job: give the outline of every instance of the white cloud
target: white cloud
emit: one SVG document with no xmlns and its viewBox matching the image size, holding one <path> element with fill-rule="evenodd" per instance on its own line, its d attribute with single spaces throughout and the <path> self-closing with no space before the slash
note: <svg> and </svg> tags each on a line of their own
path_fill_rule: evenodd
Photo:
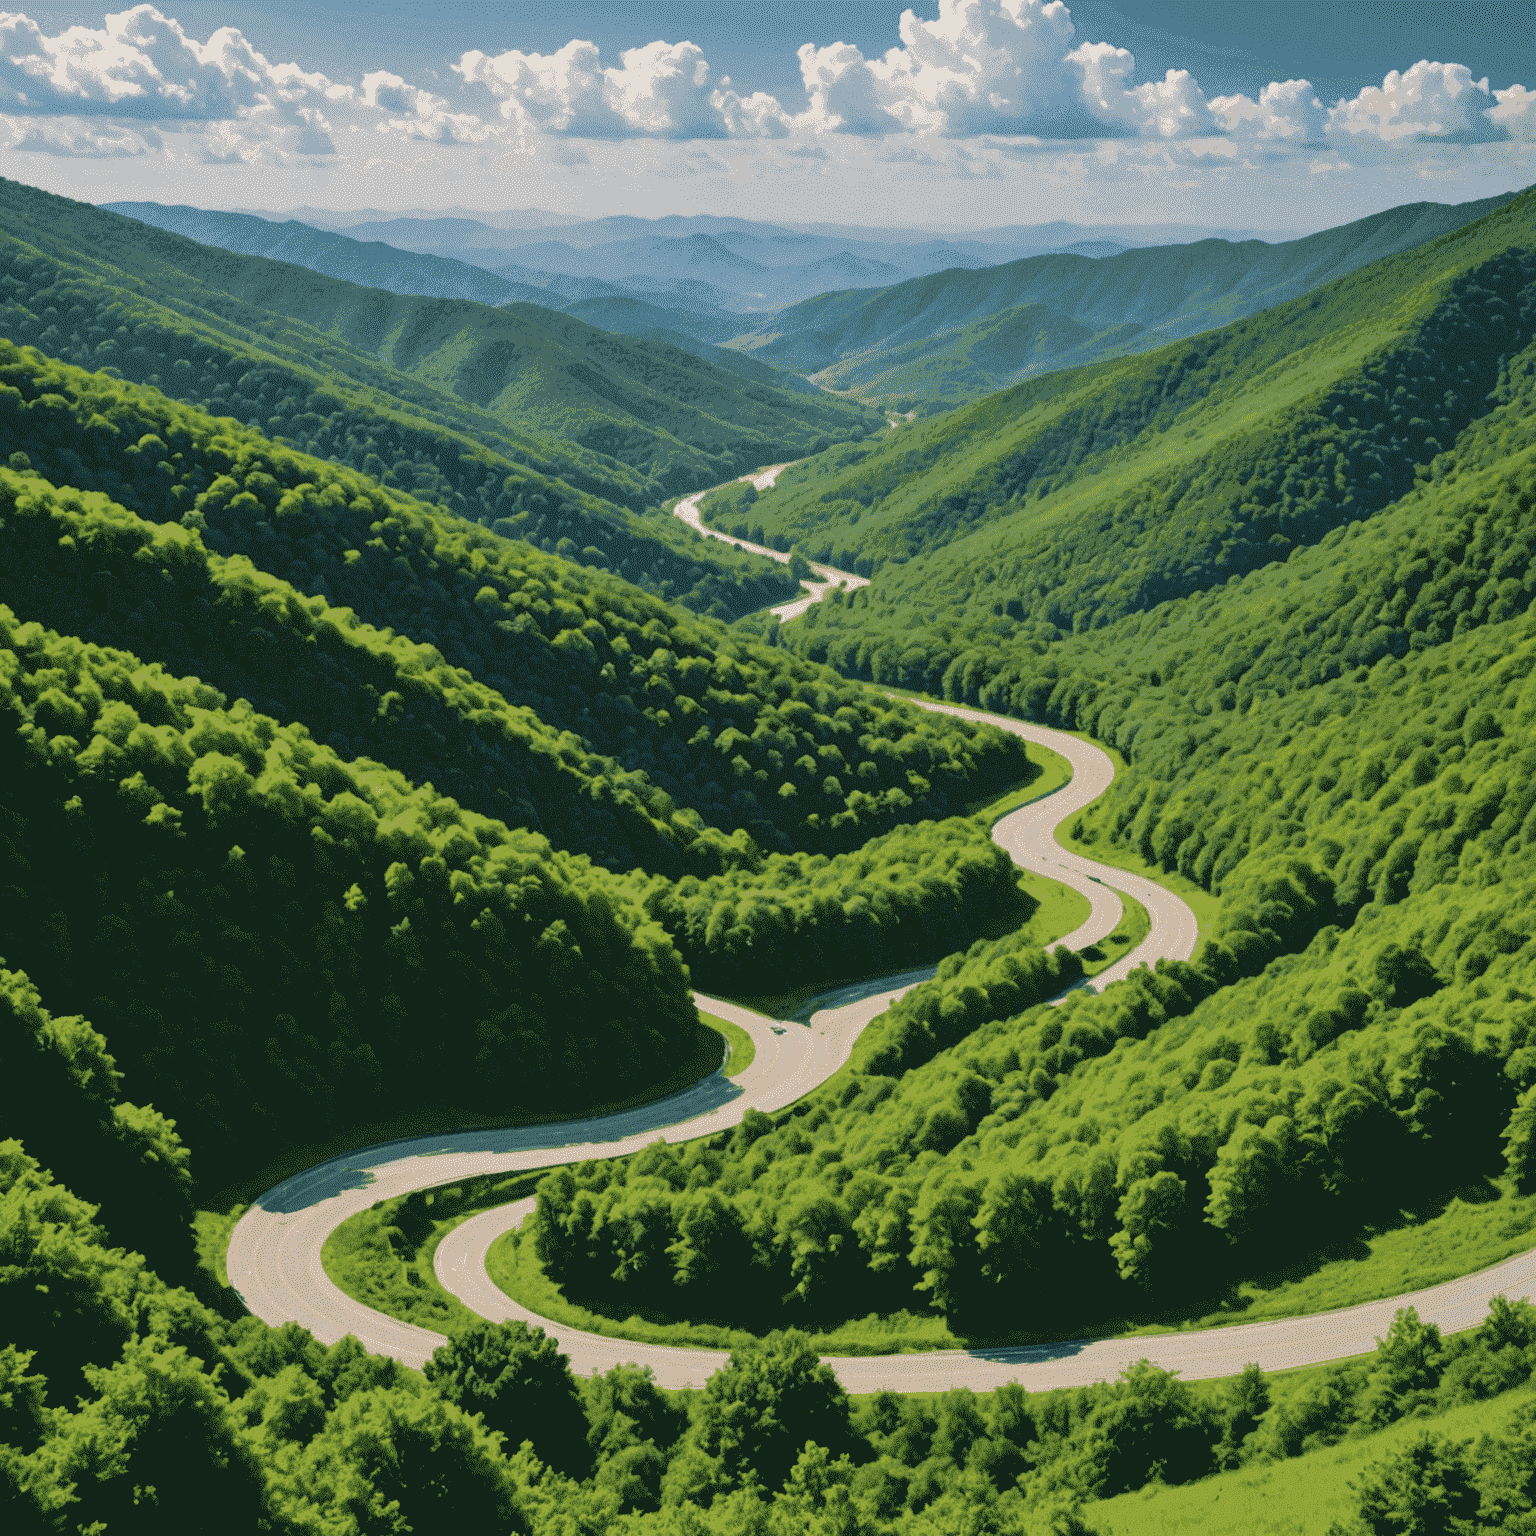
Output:
<svg viewBox="0 0 1536 1536">
<path fill-rule="evenodd" d="M 152 127 L 131 128 L 76 118 L 45 119 L 4 117 L 0 121 L 9 137 L 6 148 L 14 152 L 42 153 L 63 158 L 134 158 L 144 156 L 163 147 L 161 137 Z"/>
<path fill-rule="evenodd" d="M 480 83 L 502 98 L 501 116 L 551 132 L 589 138 L 625 138 L 627 125 L 604 98 L 605 81 L 596 44 L 574 39 L 553 55 L 525 54 L 514 49 L 493 57 L 475 50 L 464 54 L 455 68 L 468 83 Z"/>
<path fill-rule="evenodd" d="M 1257 102 L 1243 94 L 1214 98 L 1209 103 L 1211 114 L 1219 126 L 1234 137 L 1290 145 L 1322 142 L 1329 116 L 1307 80 L 1292 79 L 1282 82 L 1271 82 L 1262 89 Z"/>
<path fill-rule="evenodd" d="M 1530 143 L 1536 141 L 1536 91 L 1527 90 L 1524 86 L 1516 84 L 1505 90 L 1495 90 L 1493 94 L 1497 104 L 1485 113 L 1489 120 L 1502 135 L 1514 140 Z"/>
<path fill-rule="evenodd" d="M 395 134 L 406 139 L 443 144 L 473 144 L 485 141 L 493 132 L 476 115 L 450 112 L 444 99 L 411 84 L 392 72 L 380 70 L 365 74 L 357 100 L 364 106 L 392 115 L 376 125 L 378 131 Z"/>
<path fill-rule="evenodd" d="M 501 115 L 524 130 L 595 139 L 646 138 L 668 140 L 783 137 L 790 131 L 790 117 L 774 97 L 759 91 L 745 98 L 729 87 L 729 79 L 716 80 L 702 50 L 691 42 L 672 43 L 658 41 L 621 53 L 619 67 L 604 67 L 597 45 L 578 38 L 551 55 L 510 50 L 494 57 L 476 50 L 464 54 L 454 68 L 469 83 L 483 85 L 502 99 Z"/>
<path fill-rule="evenodd" d="M 1390 71 L 1380 88 L 1368 87 L 1351 101 L 1340 101 L 1329 114 L 1329 131 L 1336 136 L 1378 140 L 1387 143 L 1444 140 L 1464 143 L 1485 142 L 1502 136 L 1487 114 L 1492 102 L 1486 78 L 1474 82 L 1467 66 L 1422 60 L 1403 73 Z"/>
<path fill-rule="evenodd" d="M 605 96 L 632 132 L 642 136 L 675 139 L 719 138 L 727 136 L 724 120 L 711 100 L 711 71 L 701 49 L 689 41 L 673 45 L 659 41 L 621 53 L 622 68 L 605 70 Z"/>
<path fill-rule="evenodd" d="M 1198 85 L 1188 71 L 1167 69 L 1164 80 L 1131 87 L 1126 84 L 1134 69 L 1134 57 L 1130 52 L 1107 43 L 1085 44 L 1066 56 L 1081 72 L 1081 90 L 1086 106 L 1100 123 L 1140 138 L 1167 139 L 1212 133 L 1217 127 Z"/>
<path fill-rule="evenodd" d="M 24 146 L 62 154 L 115 157 L 132 152 L 133 134 L 127 126 L 93 132 L 68 125 L 71 120 L 106 117 L 128 122 L 245 123 L 252 143 L 265 143 L 306 155 L 334 153 L 327 121 L 310 100 L 336 100 L 337 88 L 322 74 L 307 73 L 295 64 L 273 65 L 234 28 L 224 26 L 202 44 L 150 4 L 106 16 L 100 29 L 76 25 L 49 37 L 34 20 L 20 13 L 0 13 L 0 110 L 14 117 L 50 119 L 50 126 L 27 137 Z M 67 143 L 74 149 L 46 148 Z"/>
<path fill-rule="evenodd" d="M 1062 0 L 941 0 L 938 19 L 924 22 L 908 10 L 899 22 L 902 45 L 871 61 L 850 44 L 800 48 L 799 59 L 810 106 L 805 121 L 823 131 L 879 136 L 903 130 L 960 138 L 984 135 L 1072 139 L 1128 135 L 1164 139 L 1216 131 L 1202 93 L 1189 72 L 1170 70 L 1162 81 L 1130 86 L 1134 55 L 1107 42 L 1072 46 L 1076 32 Z"/>
<path fill-rule="evenodd" d="M 798 50 L 803 82 L 811 104 L 807 119 L 815 128 L 865 136 L 878 136 L 901 131 L 907 125 L 884 104 L 894 98 L 887 88 L 887 76 L 878 64 L 871 66 L 857 47 L 841 42 L 819 49 L 808 43 Z"/>
</svg>

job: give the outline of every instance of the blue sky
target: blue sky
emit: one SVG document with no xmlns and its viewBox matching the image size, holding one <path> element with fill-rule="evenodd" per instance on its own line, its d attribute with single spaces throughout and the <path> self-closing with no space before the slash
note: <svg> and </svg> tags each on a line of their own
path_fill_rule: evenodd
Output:
<svg viewBox="0 0 1536 1536">
<path fill-rule="evenodd" d="M 165 1 L 122 11 L 46 7 L 0 15 L 0 174 L 92 200 L 138 197 L 222 207 L 546 209 L 568 215 L 716 212 L 775 219 L 967 227 L 1067 219 L 1085 223 L 1189 223 L 1277 230 L 1313 229 L 1410 200 L 1460 201 L 1536 182 L 1536 37 L 1527 3 L 1301 0 L 1275 5 L 1129 0 L 929 0 L 910 9 L 878 0 L 448 1 L 427 6 L 364 0 Z"/>
</svg>

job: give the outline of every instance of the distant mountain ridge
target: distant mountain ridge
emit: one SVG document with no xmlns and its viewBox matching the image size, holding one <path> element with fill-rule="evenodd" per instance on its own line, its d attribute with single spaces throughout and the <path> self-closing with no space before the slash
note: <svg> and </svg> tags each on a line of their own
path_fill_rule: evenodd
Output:
<svg viewBox="0 0 1536 1536">
<path fill-rule="evenodd" d="M 824 294 L 785 309 L 733 346 L 836 389 L 904 409 L 927 402 L 959 403 L 1038 373 L 1157 347 L 1266 309 L 1369 264 L 1460 228 L 1511 201 L 1510 194 L 1460 205 L 1410 204 L 1283 244 L 1205 240 L 1194 244 L 1130 249 L 1100 256 L 1068 252 L 1036 256 L 971 272 L 952 270 L 875 290 Z"/>
</svg>

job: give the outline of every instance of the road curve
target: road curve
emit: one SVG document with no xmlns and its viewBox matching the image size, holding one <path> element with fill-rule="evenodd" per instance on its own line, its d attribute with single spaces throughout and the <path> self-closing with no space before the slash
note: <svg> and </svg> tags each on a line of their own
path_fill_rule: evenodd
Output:
<svg viewBox="0 0 1536 1536">
<path fill-rule="evenodd" d="M 844 1064 L 864 1027 L 929 972 L 890 978 L 899 985 L 812 1013 L 808 1024 L 780 1024 L 723 1000 L 695 994 L 698 1006 L 749 1031 L 757 1051 L 751 1066 L 734 1081 L 719 1074 L 667 1100 L 637 1110 L 540 1127 L 457 1133 L 392 1143 L 339 1157 L 295 1177 L 263 1195 L 235 1226 L 225 1258 L 229 1278 L 254 1314 L 275 1325 L 296 1320 L 327 1344 L 351 1332 L 369 1349 L 418 1366 L 443 1342 L 442 1336 L 386 1316 L 345 1295 L 326 1274 L 322 1260 L 325 1241 L 340 1224 L 378 1200 L 486 1174 L 498 1175 L 635 1152 L 657 1139 L 683 1142 L 738 1125 L 749 1108 L 769 1112 L 796 1101 Z M 1061 942 L 1081 949 L 1112 932 L 1121 910 L 1110 883 L 1141 897 L 1141 886 L 1170 902 L 1169 915 L 1114 971 L 1192 952 L 1196 936 L 1193 917 L 1178 899 L 1147 882 L 1063 852 L 1052 840 L 1053 828 L 1098 797 L 1113 778 L 1113 767 L 1100 749 L 1060 732 L 941 705 L 923 706 L 993 723 L 1060 752 L 1072 762 L 1075 778 L 1054 793 L 999 820 L 992 835 L 1019 863 L 1080 890 L 1093 904 L 1091 920 Z M 484 1274 L 484 1252 L 510 1219 L 501 1208 L 502 1227 L 481 1219 L 463 1225 L 485 1241 L 463 1262 L 467 1237 L 448 1250 L 453 1262 L 445 1281 L 451 1291 Z M 611 1354 L 616 1341 L 600 1340 L 573 1359 L 582 1373 Z M 672 1380 L 684 1366 L 658 1355 L 652 1362 Z M 619 1343 L 627 1358 L 653 1357 L 646 1347 Z M 684 1350 L 689 1380 L 704 1357 Z M 1117 977 L 1106 970 L 1091 984 L 1098 989 Z"/>
<path fill-rule="evenodd" d="M 867 578 L 809 561 L 811 570 L 817 574 L 818 580 L 801 580 L 807 595 L 770 609 L 782 624 L 798 617 L 833 590 L 840 588 L 850 590 L 869 585 Z M 682 498 L 674 509 L 674 515 L 702 536 L 719 540 L 746 552 L 762 555 L 783 564 L 789 564 L 791 555 L 710 528 L 703 523 L 699 508 L 702 499 L 719 486 Z M 790 466 L 786 463 L 768 467 L 737 478 L 752 483 L 758 490 L 771 489 L 781 471 Z"/>
</svg>

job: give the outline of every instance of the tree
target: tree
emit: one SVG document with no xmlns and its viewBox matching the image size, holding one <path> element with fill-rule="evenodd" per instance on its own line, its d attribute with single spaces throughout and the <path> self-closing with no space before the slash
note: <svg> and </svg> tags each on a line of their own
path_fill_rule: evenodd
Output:
<svg viewBox="0 0 1536 1536">
<path fill-rule="evenodd" d="M 1361 1409 L 1361 1420 L 1376 1426 L 1387 1423 L 1409 1413 L 1416 1404 L 1430 1400 L 1439 1382 L 1444 1363 L 1441 1335 L 1437 1325 L 1421 1323 L 1415 1308 L 1399 1308 L 1385 1337 L 1377 1340 L 1377 1355 Z"/>
<path fill-rule="evenodd" d="M 1399 1453 L 1369 1468 L 1359 1481 L 1357 1529 L 1372 1536 L 1472 1536 L 1479 1528 L 1477 1520 L 1479 1498 L 1465 1446 L 1426 1433 Z"/>
<path fill-rule="evenodd" d="M 1155 1477 L 1174 1485 L 1206 1475 L 1213 1468 L 1213 1415 L 1175 1375 L 1143 1360 L 1127 1369 L 1092 1417 L 1088 1441 L 1096 1467 L 1099 1493 L 1108 1496 L 1140 1486 Z"/>
<path fill-rule="evenodd" d="M 504 1434 L 511 1450 L 530 1440 L 541 1459 L 562 1472 L 579 1476 L 590 1470 L 587 1416 L 567 1359 L 544 1330 L 521 1322 L 481 1323 L 452 1331 L 447 1344 L 437 1349 L 423 1370 L 439 1396 L 470 1413 L 482 1414 L 488 1429 Z"/>
<path fill-rule="evenodd" d="M 210 1511 L 217 1511 L 220 1528 L 232 1532 L 263 1530 L 271 1513 L 267 1484 L 253 1447 L 240 1436 L 226 1394 L 184 1349 L 151 1337 L 130 1340 L 118 1363 L 109 1368 L 87 1366 L 85 1374 L 96 1394 L 46 1442 L 39 1456 L 59 1484 L 75 1484 L 76 1496 L 70 1515 L 83 1529 L 100 1520 L 112 1532 L 163 1536 L 164 1531 L 204 1529 Z"/>
<path fill-rule="evenodd" d="M 468 1531 L 526 1530 L 515 1506 L 513 1478 L 495 1440 L 478 1419 L 430 1392 L 398 1388 L 366 1390 L 348 1397 L 278 1482 L 285 1500 L 303 1500 L 320 1513 L 323 1529 L 349 1529 L 359 1536 L 404 1536 L 404 1532 L 461 1529 Z"/>
<path fill-rule="evenodd" d="M 1121 1199 L 1116 1213 L 1121 1227 L 1109 1240 L 1121 1277 L 1149 1289 L 1167 1265 L 1162 1260 L 1154 1261 L 1154 1255 L 1161 1239 L 1177 1230 L 1184 1217 L 1186 1184 L 1169 1169 L 1134 1181 Z"/>
<path fill-rule="evenodd" d="M 1536 1179 L 1536 1084 L 1520 1095 L 1502 1138 L 1507 1143 L 1505 1157 L 1507 1171 L 1522 1191 L 1528 1191 Z"/>
<path fill-rule="evenodd" d="M 1241 1460 L 1244 1441 L 1258 1429 L 1259 1422 L 1270 1407 L 1271 1399 L 1268 1383 L 1258 1365 L 1250 1361 L 1239 1376 L 1229 1384 L 1222 1405 L 1224 1424 L 1218 1456 L 1224 1467 L 1236 1466 Z"/>
<path fill-rule="evenodd" d="M 691 1437 L 706 1456 L 718 1459 L 729 1486 L 753 1471 L 764 1488 L 774 1490 L 782 1487 L 806 1442 L 813 1442 L 837 1457 L 852 1446 L 848 1399 L 833 1370 L 822 1364 L 806 1336 L 792 1329 L 770 1334 L 754 1346 L 733 1351 L 726 1366 L 709 1379 L 702 1396 Z"/>
</svg>

